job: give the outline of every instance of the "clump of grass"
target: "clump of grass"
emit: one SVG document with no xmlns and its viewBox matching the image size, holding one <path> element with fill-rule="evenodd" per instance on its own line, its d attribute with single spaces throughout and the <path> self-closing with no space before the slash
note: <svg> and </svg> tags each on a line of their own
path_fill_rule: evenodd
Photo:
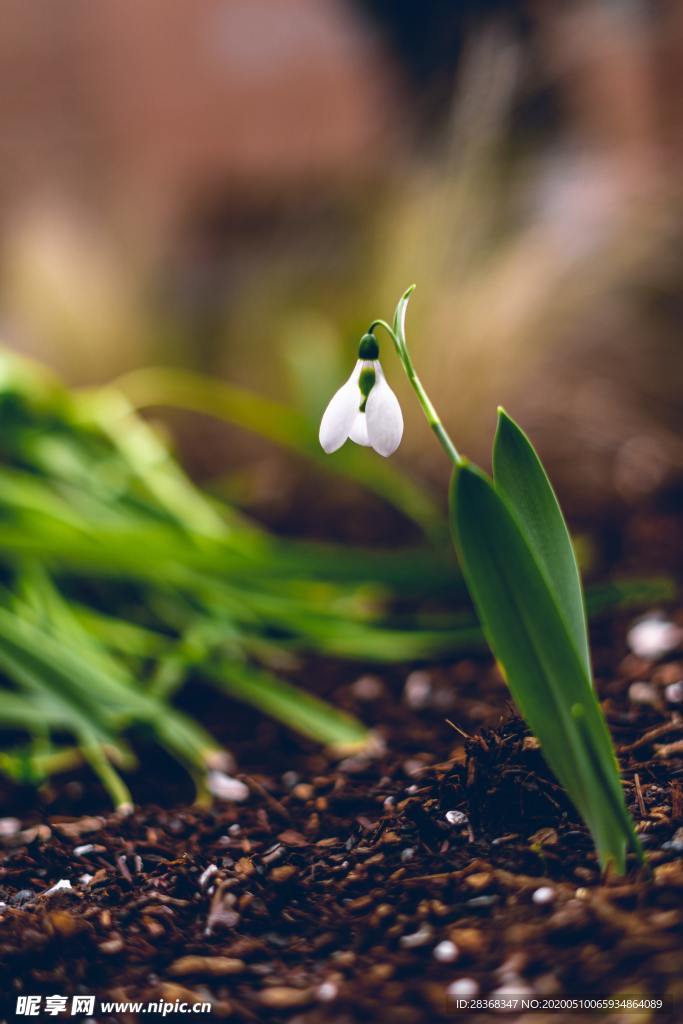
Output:
<svg viewBox="0 0 683 1024">
<path fill-rule="evenodd" d="M 37 782 L 84 759 L 94 768 L 118 806 L 131 801 L 120 771 L 135 766 L 129 735 L 142 728 L 189 769 L 201 793 L 206 770 L 226 761 L 217 743 L 204 728 L 173 706 L 173 696 L 191 677 L 200 677 L 227 695 L 244 700 L 317 741 L 340 751 L 366 746 L 372 738 L 360 722 L 279 676 L 272 666 L 306 651 L 381 661 L 425 657 L 454 647 L 448 632 L 440 628 L 395 628 L 383 622 L 381 591 L 429 572 L 429 555 L 409 553 L 403 561 L 360 551 L 342 554 L 324 546 L 280 542 L 225 503 L 203 494 L 186 476 L 154 431 L 137 415 L 119 388 L 72 393 L 40 367 L 4 352 L 0 356 L 0 662 L 2 692 L 0 723 L 14 743 L 0 754 L 0 768 L 14 777 Z M 460 639 L 468 639 L 472 623 L 466 623 Z M 441 571 L 443 585 L 458 582 Z"/>
</svg>

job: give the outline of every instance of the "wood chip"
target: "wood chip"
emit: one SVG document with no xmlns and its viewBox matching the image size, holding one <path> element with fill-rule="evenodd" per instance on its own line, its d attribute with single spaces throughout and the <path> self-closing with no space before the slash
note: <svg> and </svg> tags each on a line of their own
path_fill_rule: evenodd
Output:
<svg viewBox="0 0 683 1024">
<path fill-rule="evenodd" d="M 210 956 L 187 955 L 176 960 L 168 967 L 168 973 L 175 977 L 185 977 L 191 975 L 218 977 L 233 975 L 243 973 L 246 968 L 245 962 L 239 959 L 222 956 L 208 957 Z"/>
</svg>

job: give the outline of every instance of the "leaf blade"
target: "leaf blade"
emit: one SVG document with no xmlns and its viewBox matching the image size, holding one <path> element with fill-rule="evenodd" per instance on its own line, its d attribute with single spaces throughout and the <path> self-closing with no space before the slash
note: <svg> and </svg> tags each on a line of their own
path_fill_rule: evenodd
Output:
<svg viewBox="0 0 683 1024">
<path fill-rule="evenodd" d="M 534 554 L 544 569 L 553 588 L 582 661 L 590 678 L 591 667 L 585 604 L 578 566 L 569 531 L 553 488 L 538 455 L 526 434 L 503 409 L 498 409 L 498 422 L 493 451 L 493 471 L 495 486 L 518 516 L 519 523 Z"/>
<path fill-rule="evenodd" d="M 602 864 L 613 861 L 618 872 L 623 871 L 626 845 L 637 843 L 631 829 L 626 829 L 624 816 L 615 813 L 614 800 L 624 801 L 606 726 L 583 664 L 542 569 L 512 511 L 486 475 L 466 464 L 455 470 L 451 487 L 451 522 L 460 563 L 491 648 L 504 669 L 511 692 L 522 713 L 541 744 L 544 757 L 591 830 Z M 601 793 L 585 743 L 571 708 L 576 705 L 582 705 L 590 734 L 596 739 L 602 772 L 610 779 L 610 794 Z"/>
</svg>

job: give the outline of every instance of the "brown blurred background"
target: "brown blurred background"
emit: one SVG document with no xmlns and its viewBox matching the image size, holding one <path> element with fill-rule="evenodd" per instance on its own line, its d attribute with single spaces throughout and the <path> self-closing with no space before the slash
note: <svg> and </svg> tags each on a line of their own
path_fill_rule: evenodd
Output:
<svg viewBox="0 0 683 1024">
<path fill-rule="evenodd" d="M 683 227 L 679 170 L 683 156 L 683 4 L 641 0 L 478 2 L 373 0 L 5 0 L 0 45 L 0 329 L 3 343 L 48 361 L 76 384 L 103 382 L 131 368 L 153 364 L 191 367 L 276 398 L 310 414 L 311 431 L 331 392 L 349 372 L 357 336 L 374 316 L 390 317 L 397 297 L 412 280 L 418 283 L 408 319 L 409 339 L 423 378 L 461 448 L 486 463 L 498 403 L 505 404 L 532 434 L 575 512 L 637 501 L 679 479 L 683 467 L 681 318 L 683 310 Z M 202 477 L 241 470 L 245 500 L 287 504 L 301 481 L 302 467 L 256 438 L 183 417 L 183 452 Z M 398 459 L 412 474 L 440 482 L 446 469 L 387 345 L 385 365 L 406 410 L 407 431 Z"/>
</svg>

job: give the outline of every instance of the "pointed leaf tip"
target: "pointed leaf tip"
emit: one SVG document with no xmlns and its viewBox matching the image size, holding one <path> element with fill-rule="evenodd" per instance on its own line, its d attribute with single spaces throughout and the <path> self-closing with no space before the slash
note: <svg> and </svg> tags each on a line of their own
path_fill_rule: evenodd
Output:
<svg viewBox="0 0 683 1024">
<path fill-rule="evenodd" d="M 495 486 L 513 508 L 526 538 L 547 576 L 548 581 L 564 616 L 587 673 L 591 676 L 591 669 L 585 610 L 581 580 L 569 532 L 558 501 L 541 461 L 530 440 L 516 422 L 500 406 L 493 450 L 493 465 Z"/>
<path fill-rule="evenodd" d="M 416 286 L 413 282 L 403 294 L 398 302 L 394 313 L 393 324 L 393 329 L 399 336 L 399 342 L 403 348 L 405 344 L 405 316 L 408 302 Z"/>
</svg>

